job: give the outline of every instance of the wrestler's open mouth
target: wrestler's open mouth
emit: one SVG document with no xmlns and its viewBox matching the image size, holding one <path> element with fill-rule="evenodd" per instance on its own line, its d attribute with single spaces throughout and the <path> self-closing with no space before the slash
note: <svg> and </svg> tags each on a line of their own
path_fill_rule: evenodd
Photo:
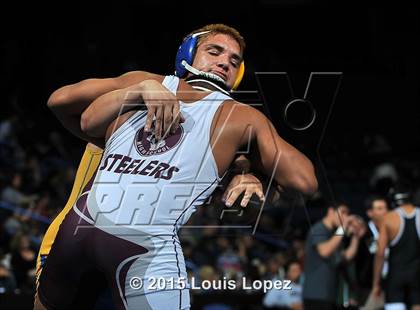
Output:
<svg viewBox="0 0 420 310">
<path fill-rule="evenodd" d="M 225 81 L 227 81 L 227 75 L 224 73 L 220 71 L 219 71 L 214 70 L 210 72 L 220 77 Z"/>
</svg>

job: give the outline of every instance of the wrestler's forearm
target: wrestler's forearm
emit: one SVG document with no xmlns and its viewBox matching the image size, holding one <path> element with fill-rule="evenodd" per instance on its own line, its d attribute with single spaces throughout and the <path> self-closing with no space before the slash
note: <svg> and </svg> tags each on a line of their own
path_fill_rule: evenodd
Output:
<svg viewBox="0 0 420 310">
<path fill-rule="evenodd" d="M 99 79 L 97 78 L 87 79 L 77 83 L 65 86 L 55 91 L 48 99 L 48 105 L 55 114 L 66 115 L 81 115 L 86 108 L 97 98 L 111 91 L 128 87 L 139 82 L 154 75 L 150 73 L 142 71 L 133 71 L 114 78 L 107 78 Z"/>
<path fill-rule="evenodd" d="M 376 254 L 375 254 L 373 270 L 373 286 L 380 286 L 381 274 L 384 262 L 384 253 L 380 253 L 378 250 Z"/>
<path fill-rule="evenodd" d="M 141 71 L 132 71 L 115 78 L 93 79 L 87 79 L 77 83 L 65 86 L 55 91 L 48 99 L 48 106 L 56 116 L 60 120 L 64 127 L 78 137 L 88 141 L 87 135 L 80 130 L 80 117 L 84 110 L 97 98 L 109 92 L 136 84 L 149 77 L 154 76 L 153 74 Z"/>
<path fill-rule="evenodd" d="M 91 137 L 101 138 L 105 137 L 106 132 L 110 124 L 119 116 L 136 106 L 140 106 L 142 102 L 143 83 L 139 83 L 123 89 L 115 90 L 101 96 L 92 102 L 82 114 L 80 121 L 80 126 L 83 133 Z"/>
<path fill-rule="evenodd" d="M 387 222 L 392 214 L 393 213 L 388 213 L 384 218 L 379 228 L 379 236 L 377 242 L 377 249 L 374 260 L 373 273 L 373 286 L 380 287 L 381 276 L 384 263 L 385 259 L 385 253 L 389 238 L 387 228 Z"/>
<path fill-rule="evenodd" d="M 89 79 L 73 84 L 65 86 L 55 91 L 48 99 L 48 107 L 57 115 L 80 115 L 88 107 L 91 102 L 100 96 L 113 90 L 117 89 L 116 79 L 110 78 L 108 79 Z"/>
</svg>

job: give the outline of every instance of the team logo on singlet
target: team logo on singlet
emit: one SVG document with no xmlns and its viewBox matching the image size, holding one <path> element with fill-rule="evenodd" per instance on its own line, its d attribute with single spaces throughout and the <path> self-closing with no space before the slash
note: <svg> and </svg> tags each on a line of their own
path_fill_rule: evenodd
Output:
<svg viewBox="0 0 420 310">
<path fill-rule="evenodd" d="M 136 148 L 140 155 L 145 156 L 149 156 L 162 154 L 177 146 L 180 142 L 184 133 L 182 126 L 179 126 L 175 133 L 171 134 L 164 139 L 158 140 L 153 132 L 144 132 L 144 127 L 138 130 L 134 142 Z"/>
</svg>

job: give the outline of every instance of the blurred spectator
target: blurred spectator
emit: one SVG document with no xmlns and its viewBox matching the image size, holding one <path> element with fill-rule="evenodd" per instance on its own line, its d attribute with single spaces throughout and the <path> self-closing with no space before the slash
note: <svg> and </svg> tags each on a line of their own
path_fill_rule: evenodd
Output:
<svg viewBox="0 0 420 310">
<path fill-rule="evenodd" d="M 8 203 L 13 204 L 17 206 L 23 206 L 31 204 L 37 199 L 37 195 L 26 195 L 21 192 L 22 182 L 22 176 L 19 172 L 15 172 L 11 180 L 9 185 L 1 192 L 1 200 Z"/>
<path fill-rule="evenodd" d="M 194 261 L 193 256 L 194 248 L 192 243 L 188 240 L 182 240 L 182 244 L 184 257 L 186 268 L 189 278 L 193 277 L 198 278 L 198 267 Z"/>
<path fill-rule="evenodd" d="M 220 277 L 217 273 L 212 266 L 206 265 L 201 267 L 199 271 L 200 283 L 204 281 L 208 281 L 212 283 L 216 283 L 220 278 Z M 202 308 L 202 310 L 232 310 L 231 306 L 228 305 L 223 303 L 217 302 L 215 303 L 209 303 Z M 212 293 L 212 288 L 214 284 L 207 290 L 201 290 L 197 293 Z"/>
<path fill-rule="evenodd" d="M 15 276 L 16 280 L 17 287 L 21 289 L 24 288 L 31 287 L 34 283 L 35 268 L 36 258 L 36 254 L 33 250 L 30 245 L 30 240 L 27 234 L 19 233 L 13 238 L 11 245 L 11 251 L 12 255 L 11 262 L 13 272 Z"/>
<path fill-rule="evenodd" d="M 0 122 L 0 143 L 9 144 L 11 143 L 11 140 L 15 139 L 14 127 L 17 121 L 17 117 L 15 116 L 10 116 Z"/>
<path fill-rule="evenodd" d="M 276 278 L 283 279 L 285 274 L 284 267 L 286 262 L 285 261 L 284 256 L 281 254 L 272 257 L 268 260 L 266 266 L 267 269 L 263 279 L 267 279 L 270 280 L 274 278 Z"/>
<path fill-rule="evenodd" d="M 217 237 L 217 243 L 221 254 L 217 260 L 217 268 L 221 271 L 222 275 L 228 279 L 237 279 L 243 276 L 243 272 L 242 265 L 240 257 L 233 249 L 229 241 L 226 237 Z"/>
<path fill-rule="evenodd" d="M 38 189 L 38 188 L 41 184 L 43 180 L 43 178 L 39 161 L 37 157 L 35 156 L 29 156 L 26 160 L 23 171 L 23 175 L 25 176 L 25 184 L 26 184 L 30 185 L 27 187 L 29 191 L 34 191 Z"/>
<path fill-rule="evenodd" d="M 50 182 L 49 187 L 54 189 L 55 196 L 60 200 L 60 205 L 64 205 L 71 192 L 76 173 L 75 167 L 63 167 L 58 169 L 58 171 L 55 175 L 50 178 Z"/>
<path fill-rule="evenodd" d="M 237 239 L 238 253 L 242 260 L 242 261 L 246 263 L 251 261 L 254 259 L 261 259 L 265 256 L 261 247 L 260 243 L 255 241 L 255 237 L 251 235 L 247 234 L 248 235 L 238 236 Z"/>
<path fill-rule="evenodd" d="M 16 235 L 21 229 L 23 225 L 21 219 L 21 215 L 20 215 L 16 212 L 6 220 L 4 224 L 4 229 L 8 237 L 10 237 Z"/>
<path fill-rule="evenodd" d="M 208 265 L 203 265 L 199 270 L 200 283 L 204 281 L 208 281 L 212 282 L 217 280 L 220 278 L 219 276 L 213 267 Z"/>
<path fill-rule="evenodd" d="M 207 223 L 202 223 L 203 227 L 201 233 L 200 240 L 197 244 L 196 250 L 194 254 L 194 258 L 195 262 L 199 265 L 214 265 L 217 254 L 217 247 L 215 241 L 218 230 L 216 229 L 217 222 Z"/>
<path fill-rule="evenodd" d="M 292 241 L 292 246 L 293 254 L 296 256 L 294 257 L 303 267 L 304 262 L 305 250 L 305 240 L 295 239 Z"/>
<path fill-rule="evenodd" d="M 303 294 L 305 309 L 335 309 L 337 305 L 338 268 L 340 264 L 344 263 L 353 259 L 356 254 L 360 239 L 364 233 L 361 229 L 350 226 L 351 222 L 358 223 L 349 214 L 349 207 L 345 204 L 341 203 L 327 209 L 327 213 L 323 219 L 313 225 L 308 234 L 305 251 L 305 265 L 304 271 L 305 279 L 303 289 Z M 346 230 L 351 236 L 351 240 L 349 246 L 345 248 L 343 242 Z"/>
<path fill-rule="evenodd" d="M 13 293 L 16 288 L 16 282 L 12 272 L 2 263 L 0 263 L 0 294 L 11 293 L 12 291 Z"/>
<path fill-rule="evenodd" d="M 40 215 L 45 216 L 49 216 L 53 210 L 52 209 L 50 206 L 50 193 L 48 192 L 43 192 L 40 197 L 38 201 L 36 202 L 32 211 Z"/>
<path fill-rule="evenodd" d="M 291 280 L 291 290 L 285 289 L 277 289 L 273 288 L 267 292 L 263 300 L 263 305 L 268 309 L 288 309 L 299 310 L 303 309 L 302 298 L 302 287 L 300 283 L 300 278 L 302 271 L 301 265 L 296 261 L 291 261 L 286 267 L 286 276 L 285 280 Z M 277 276 L 271 280 L 281 280 Z"/>
</svg>

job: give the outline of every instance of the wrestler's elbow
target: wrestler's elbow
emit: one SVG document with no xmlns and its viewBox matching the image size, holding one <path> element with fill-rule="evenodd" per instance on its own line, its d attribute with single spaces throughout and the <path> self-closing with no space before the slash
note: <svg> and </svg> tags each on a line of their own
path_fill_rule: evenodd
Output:
<svg viewBox="0 0 420 310">
<path fill-rule="evenodd" d="M 97 134 L 97 130 L 93 116 L 91 112 L 87 108 L 82 114 L 80 118 L 80 127 L 82 132 L 89 136 L 95 137 Z"/>
<path fill-rule="evenodd" d="M 296 167 L 284 169 L 284 166 L 278 165 L 277 170 L 275 176 L 277 183 L 283 188 L 288 189 L 299 192 L 306 196 L 312 196 L 317 192 L 318 188 L 318 183 L 314 169 L 311 163 L 310 166 L 304 165 L 300 165 Z M 270 171 L 270 169 L 267 170 Z"/>
<path fill-rule="evenodd" d="M 47 102 L 47 106 L 52 110 L 54 111 L 61 106 L 67 103 L 69 99 L 69 95 L 67 90 L 64 88 L 60 88 L 52 93 L 49 98 Z"/>
<path fill-rule="evenodd" d="M 315 194 L 317 192 L 318 188 L 318 183 L 315 174 L 307 174 L 309 175 L 302 176 L 298 178 L 295 181 L 294 188 L 306 196 L 311 196 Z"/>
<path fill-rule="evenodd" d="M 314 168 L 311 162 L 307 161 L 305 162 L 301 162 L 291 170 L 290 169 L 286 175 L 280 173 L 279 176 L 283 176 L 284 182 L 288 183 L 286 187 L 289 187 L 307 196 L 311 196 L 316 193 L 318 188 L 318 184 Z"/>
<path fill-rule="evenodd" d="M 283 188 L 287 190 L 290 190 L 298 192 L 308 197 L 312 196 L 317 192 L 318 188 L 318 183 L 316 178 L 314 174 L 313 175 L 307 174 L 309 175 L 305 175 L 298 173 L 294 173 L 285 177 L 284 175 L 278 174 L 279 178 L 276 178 L 277 183 Z"/>
</svg>

